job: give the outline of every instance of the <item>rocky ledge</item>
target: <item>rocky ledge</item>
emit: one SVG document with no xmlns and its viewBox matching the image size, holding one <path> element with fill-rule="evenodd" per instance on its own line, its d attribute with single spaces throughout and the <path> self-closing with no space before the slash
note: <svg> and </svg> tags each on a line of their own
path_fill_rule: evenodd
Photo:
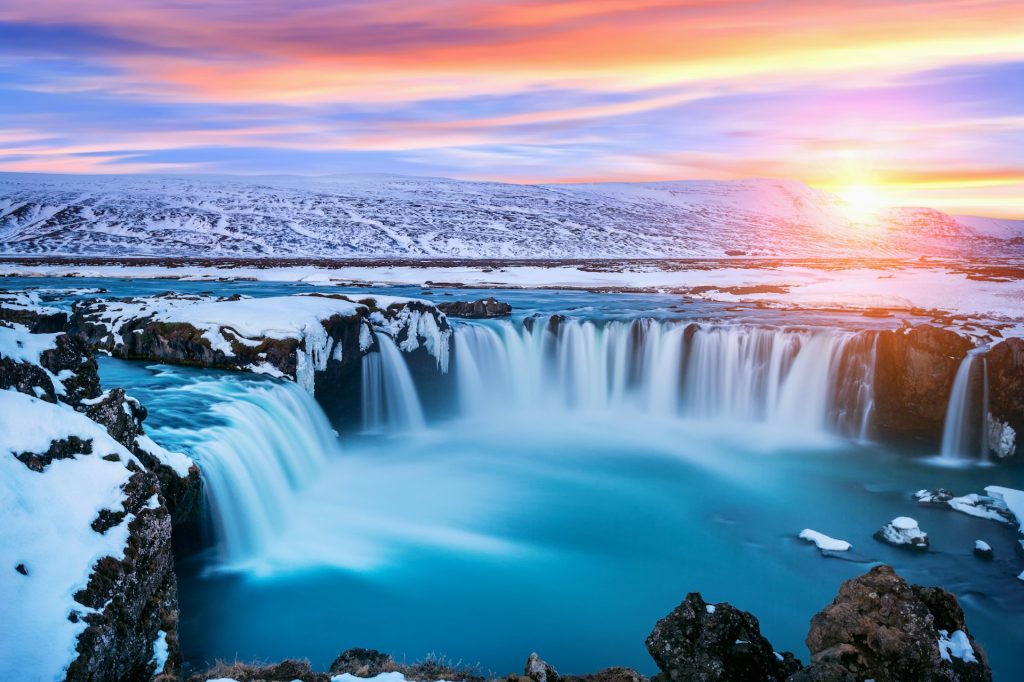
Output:
<svg viewBox="0 0 1024 682">
<path fill-rule="evenodd" d="M 291 378 L 312 394 L 323 384 L 334 384 L 366 353 L 375 350 L 380 332 L 389 336 L 401 350 L 411 353 L 421 349 L 432 356 L 441 370 L 446 372 L 451 331 L 444 313 L 427 301 L 380 296 L 317 294 L 254 298 L 165 293 L 159 296 L 110 299 L 92 299 L 74 304 L 70 329 L 90 344 L 117 357 L 258 372 Z"/>
<path fill-rule="evenodd" d="M 102 391 L 91 349 L 79 338 L 61 333 L 32 333 L 47 326 L 20 311 L 0 313 L 0 469 L 0 509 L 4 509 L 3 545 L 11 550 L 6 565 L 0 567 L 0 592 L 8 619 L 18 625 L 4 641 L 6 654 L 0 657 L 0 679 L 134 680 L 177 679 L 181 669 L 177 638 L 177 598 L 171 546 L 172 517 L 187 517 L 199 502 L 199 471 L 188 457 L 164 450 L 144 434 L 145 409 L 120 389 Z"/>
<path fill-rule="evenodd" d="M 502 317 L 511 315 L 513 309 L 510 304 L 498 301 L 492 297 L 475 301 L 457 301 L 438 303 L 437 308 L 448 316 L 472 319 Z"/>
<path fill-rule="evenodd" d="M 806 667 L 793 653 L 777 651 L 762 633 L 756 617 L 727 603 L 708 604 L 699 593 L 690 593 L 677 608 L 656 623 L 645 644 L 659 671 L 653 682 L 846 682 L 914 680 L 942 682 L 989 682 L 993 678 L 984 649 L 971 636 L 956 598 L 942 589 L 908 584 L 889 566 L 882 565 L 841 585 L 838 596 L 812 619 L 806 642 L 811 657 Z M 351 649 L 340 654 L 327 672 L 315 672 L 307 662 L 293 660 L 271 665 L 222 664 L 191 676 L 188 682 L 292 682 L 353 682 L 353 678 L 367 678 L 385 682 L 485 682 L 478 670 L 459 668 L 433 659 L 411 665 L 397 664 L 389 655 L 370 649 Z M 563 675 L 535 653 L 528 657 L 523 672 L 489 680 L 509 682 L 649 682 L 648 678 L 631 668 L 613 667 L 589 675 Z"/>
<path fill-rule="evenodd" d="M 928 325 L 920 325 L 899 330 L 878 332 L 874 342 L 876 352 L 874 426 L 878 434 L 897 439 L 936 442 L 942 432 L 948 402 L 959 365 L 974 346 L 973 341 L 953 331 Z M 1024 448 L 1024 443 L 1018 434 L 1024 434 L 1024 339 L 1013 337 L 995 343 L 986 353 L 989 393 L 989 442 L 994 455 L 1005 458 Z"/>
</svg>

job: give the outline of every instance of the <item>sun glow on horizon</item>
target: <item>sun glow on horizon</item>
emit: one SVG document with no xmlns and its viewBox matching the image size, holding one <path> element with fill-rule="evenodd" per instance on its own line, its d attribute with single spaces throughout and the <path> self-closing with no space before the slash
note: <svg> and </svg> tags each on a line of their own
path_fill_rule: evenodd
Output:
<svg viewBox="0 0 1024 682">
<path fill-rule="evenodd" d="M 852 221 L 859 223 L 871 223 L 886 209 L 891 207 L 883 189 L 877 185 L 865 183 L 855 183 L 844 186 L 837 191 L 838 196 L 844 202 L 847 215 Z"/>
</svg>

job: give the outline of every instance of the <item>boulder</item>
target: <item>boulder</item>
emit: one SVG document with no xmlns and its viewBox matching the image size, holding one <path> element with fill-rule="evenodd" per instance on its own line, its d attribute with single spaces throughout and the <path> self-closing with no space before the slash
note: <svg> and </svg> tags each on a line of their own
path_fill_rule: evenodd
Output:
<svg viewBox="0 0 1024 682">
<path fill-rule="evenodd" d="M 908 585 L 891 567 L 882 565 L 857 578 L 844 582 L 833 602 L 813 617 L 806 642 L 811 654 L 812 671 L 824 665 L 833 677 L 815 676 L 816 672 L 805 673 L 799 680 L 842 679 L 835 668 L 842 668 L 858 680 L 941 680 L 949 682 L 980 682 L 992 680 L 985 653 L 969 634 L 961 609 L 955 597 L 942 589 Z"/>
<path fill-rule="evenodd" d="M 875 539 L 896 546 L 905 547 L 917 550 L 927 550 L 929 545 L 927 533 L 921 530 L 917 521 L 909 517 L 897 517 L 885 525 L 874 534 Z"/>
<path fill-rule="evenodd" d="M 539 658 L 538 654 L 534 652 L 530 654 L 524 668 L 524 676 L 535 682 L 559 682 L 560 677 L 555 669 L 549 664 Z"/>
<path fill-rule="evenodd" d="M 791 653 L 777 654 L 768 640 L 761 634 L 758 621 L 755 617 L 726 603 L 707 605 L 699 593 L 690 593 L 676 609 L 656 624 L 646 641 L 647 649 L 666 680 L 685 682 L 702 682 L 781 681 L 802 667 Z"/>
<path fill-rule="evenodd" d="M 973 550 L 973 554 L 977 557 L 986 560 L 992 560 L 994 557 L 994 553 L 990 545 L 984 541 L 980 540 L 976 540 Z"/>
<path fill-rule="evenodd" d="M 510 315 L 513 309 L 510 304 L 498 301 L 492 297 L 475 301 L 457 301 L 438 303 L 436 307 L 448 316 L 473 319 L 501 317 Z"/>
<path fill-rule="evenodd" d="M 330 666 L 329 673 L 334 676 L 347 673 L 357 677 L 374 677 L 385 672 L 391 672 L 397 670 L 397 666 L 391 656 L 376 650 L 361 648 L 351 648 L 339 654 Z"/>
</svg>

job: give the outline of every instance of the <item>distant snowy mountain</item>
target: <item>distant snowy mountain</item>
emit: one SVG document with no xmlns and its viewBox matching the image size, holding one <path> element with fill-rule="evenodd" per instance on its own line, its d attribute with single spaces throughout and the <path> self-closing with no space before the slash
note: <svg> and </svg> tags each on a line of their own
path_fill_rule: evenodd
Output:
<svg viewBox="0 0 1024 682">
<path fill-rule="evenodd" d="M 318 177 L 168 176 L 87 176 L 0 174 L 0 253 L 9 255 L 319 257 L 587 258 L 720 257 L 731 255 L 805 257 L 1024 254 L 1020 229 L 996 228 L 990 219 L 954 217 L 931 209 L 894 209 L 867 225 L 852 221 L 850 208 L 834 195 L 791 181 L 764 180 L 542 185 L 522 185 L 380 175 Z"/>
</svg>

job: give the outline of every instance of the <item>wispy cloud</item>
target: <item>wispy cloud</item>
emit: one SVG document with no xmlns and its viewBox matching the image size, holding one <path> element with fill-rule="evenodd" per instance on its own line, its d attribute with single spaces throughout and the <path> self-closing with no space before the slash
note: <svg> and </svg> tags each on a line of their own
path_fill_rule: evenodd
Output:
<svg viewBox="0 0 1024 682">
<path fill-rule="evenodd" d="M 945 208 L 989 208 L 992 213 L 1024 216 L 1024 93 L 1024 8 L 1017 2 L 976 0 L 797 2 L 750 3 L 744 0 L 638 0 L 629 4 L 607 0 L 455 0 L 322 2 L 158 0 L 41 0 L 0 6 L 0 169 L 111 172 L 185 170 L 332 172 L 365 168 L 515 180 L 638 179 L 783 175 L 830 187 L 864 179 L 891 185 L 894 195 L 916 204 L 943 198 Z"/>
</svg>

